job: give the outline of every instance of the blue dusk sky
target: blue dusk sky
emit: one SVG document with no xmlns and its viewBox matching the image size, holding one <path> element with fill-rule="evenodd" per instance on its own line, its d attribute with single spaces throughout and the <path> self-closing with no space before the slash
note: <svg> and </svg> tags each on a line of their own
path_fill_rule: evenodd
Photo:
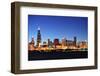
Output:
<svg viewBox="0 0 100 76">
<path fill-rule="evenodd" d="M 28 41 L 30 42 L 32 37 L 34 37 L 35 44 L 36 44 L 37 36 L 37 31 L 38 27 L 40 27 L 41 37 L 42 39 L 42 43 L 43 41 L 47 41 L 47 39 L 50 39 L 52 41 L 56 38 L 57 38 L 61 41 L 62 38 L 65 38 L 69 40 L 73 40 L 74 35 L 75 36 L 77 37 L 77 41 L 81 41 L 89 39 L 88 38 L 88 17 L 77 17 L 71 16 L 73 17 L 69 16 L 55 16 L 39 15 L 28 15 L 28 39 L 29 39 Z"/>
</svg>

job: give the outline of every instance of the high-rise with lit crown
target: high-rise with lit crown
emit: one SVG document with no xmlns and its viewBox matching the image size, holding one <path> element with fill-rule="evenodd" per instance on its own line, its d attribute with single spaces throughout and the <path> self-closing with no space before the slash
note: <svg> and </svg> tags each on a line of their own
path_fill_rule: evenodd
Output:
<svg viewBox="0 0 100 76">
<path fill-rule="evenodd" d="M 38 27 L 37 36 L 37 47 L 39 47 L 41 42 L 41 38 L 40 27 Z"/>
</svg>

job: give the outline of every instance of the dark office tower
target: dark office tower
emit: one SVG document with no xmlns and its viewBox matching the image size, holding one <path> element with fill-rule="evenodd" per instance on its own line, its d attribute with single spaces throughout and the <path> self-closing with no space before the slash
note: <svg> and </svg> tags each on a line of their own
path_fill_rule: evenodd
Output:
<svg viewBox="0 0 100 76">
<path fill-rule="evenodd" d="M 38 31 L 37 36 L 37 47 L 39 47 L 41 42 L 41 37 L 40 28 L 38 26 L 38 30 L 37 33 Z"/>
<path fill-rule="evenodd" d="M 48 39 L 48 48 L 50 45 L 50 39 Z"/>
<path fill-rule="evenodd" d="M 55 49 L 58 44 L 59 46 L 59 39 L 54 39 L 54 43 Z"/>
<path fill-rule="evenodd" d="M 74 46 L 76 46 L 77 40 L 76 36 L 75 38 L 74 36 Z"/>
</svg>

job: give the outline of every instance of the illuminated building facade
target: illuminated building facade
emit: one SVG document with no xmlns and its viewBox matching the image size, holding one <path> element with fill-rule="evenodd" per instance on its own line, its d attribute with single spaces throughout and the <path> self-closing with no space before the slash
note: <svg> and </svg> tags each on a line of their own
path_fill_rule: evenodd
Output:
<svg viewBox="0 0 100 76">
<path fill-rule="evenodd" d="M 86 49 L 88 47 L 88 43 L 85 41 L 80 42 L 78 43 L 78 47 L 81 49 Z"/>
<path fill-rule="evenodd" d="M 66 38 L 63 38 L 62 41 L 62 46 L 66 46 L 67 45 Z"/>
<path fill-rule="evenodd" d="M 53 42 L 49 39 L 46 40 L 48 41 L 43 41 L 42 45 L 41 42 L 41 37 L 40 28 L 38 28 L 37 35 L 37 42 L 35 43 L 37 43 L 35 46 L 34 38 L 33 36 L 31 42 L 29 42 L 28 46 L 28 50 L 31 51 L 47 51 L 47 52 L 52 50 L 56 51 L 54 50 L 58 51 L 62 51 L 60 50 L 64 51 L 68 49 L 74 50 L 73 49 L 75 50 L 76 48 L 76 50 L 81 49 L 87 49 L 88 47 L 88 45 L 86 41 L 83 41 L 77 42 L 77 37 L 73 37 L 73 40 L 69 40 L 65 38 L 64 37 L 61 41 L 57 38 L 55 38 Z"/>
<path fill-rule="evenodd" d="M 28 48 L 30 51 L 34 50 L 34 46 L 35 42 L 34 41 L 34 37 L 32 37 L 32 41 L 28 44 Z"/>
<path fill-rule="evenodd" d="M 51 39 L 48 39 L 48 40 L 48 48 L 52 48 L 53 46 L 53 42 L 49 40 Z"/>
</svg>

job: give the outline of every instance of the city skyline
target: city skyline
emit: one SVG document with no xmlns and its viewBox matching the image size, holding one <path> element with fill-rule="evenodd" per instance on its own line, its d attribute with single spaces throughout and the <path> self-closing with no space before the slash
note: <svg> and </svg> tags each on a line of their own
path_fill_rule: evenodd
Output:
<svg viewBox="0 0 100 76">
<path fill-rule="evenodd" d="M 52 41 L 56 38 L 58 38 L 60 40 L 63 38 L 65 38 L 69 40 L 73 40 L 74 35 L 75 36 L 79 39 L 76 40 L 81 41 L 89 39 L 87 38 L 88 30 L 87 31 L 88 27 L 88 18 L 86 17 L 78 17 L 62 16 L 52 16 L 36 15 L 28 15 L 28 38 L 30 43 L 31 40 L 33 36 L 34 38 L 35 43 L 38 43 L 36 42 L 37 40 L 37 32 L 38 28 L 39 28 L 41 32 L 42 44 L 45 40 L 46 42 L 48 38 L 49 39 Z"/>
</svg>

